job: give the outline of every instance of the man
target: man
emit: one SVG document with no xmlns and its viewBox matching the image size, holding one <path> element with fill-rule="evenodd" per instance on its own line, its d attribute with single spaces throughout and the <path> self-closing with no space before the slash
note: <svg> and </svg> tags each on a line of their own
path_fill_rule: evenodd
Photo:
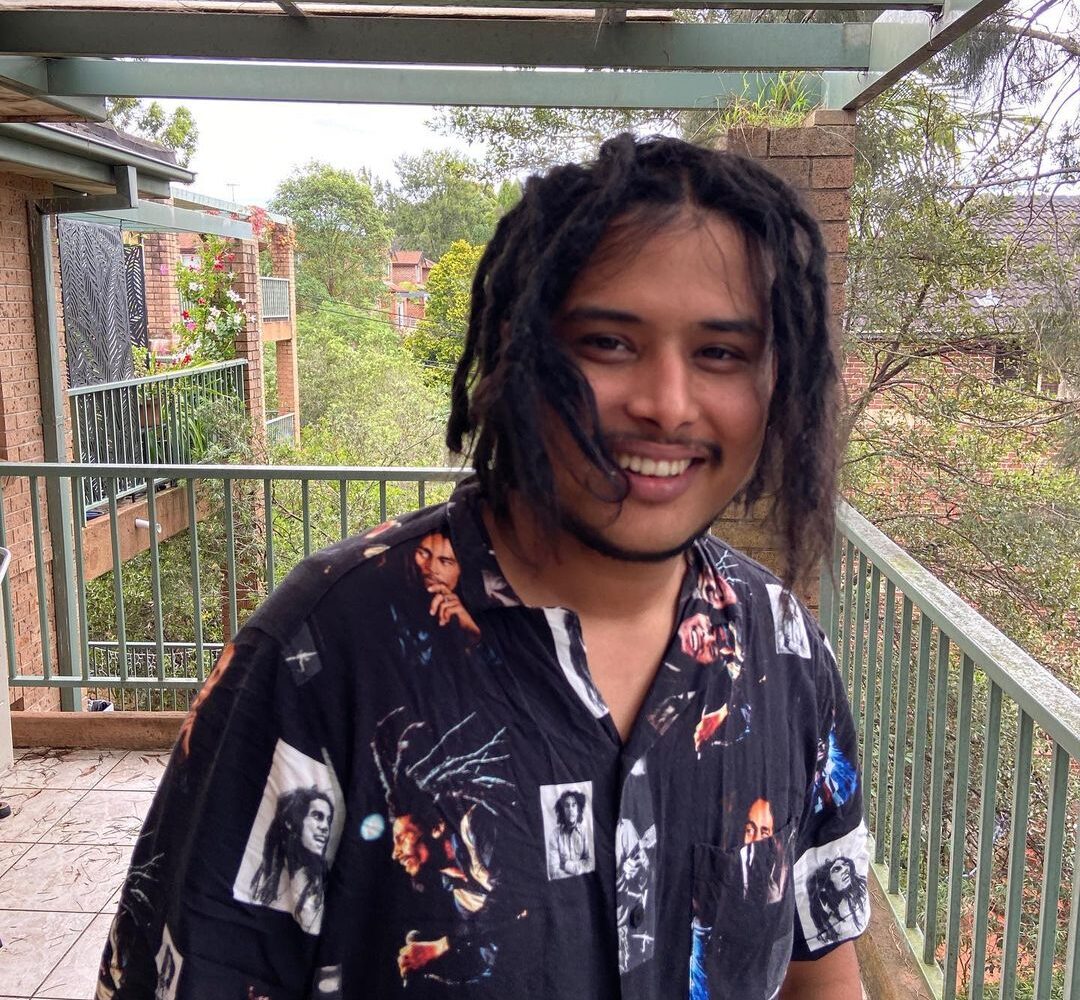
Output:
<svg viewBox="0 0 1080 1000">
<path fill-rule="evenodd" d="M 548 879 L 569 877 L 583 874 L 593 870 L 591 829 L 585 825 L 586 794 L 576 789 L 569 789 L 562 792 L 554 806 L 556 825 L 549 838 L 548 865 Z"/>
<path fill-rule="evenodd" d="M 447 504 L 409 515 L 372 538 L 349 539 L 304 562 L 249 620 L 171 762 L 135 852 L 136 865 L 154 860 L 153 913 L 126 887 L 103 964 L 101 997 L 144 998 L 154 991 L 153 956 L 166 929 L 183 960 L 177 997 L 303 999 L 328 977 L 344 998 L 507 998 L 630 1000 L 862 997 L 851 939 L 866 926 L 866 910 L 847 906 L 827 943 L 809 912 L 808 881 L 826 858 L 852 857 L 861 878 L 867 863 L 859 791 L 816 811 L 811 801 L 819 743 L 831 726 L 847 760 L 855 761 L 855 734 L 839 675 L 821 631 L 788 592 L 830 550 L 837 455 L 835 425 L 838 372 L 829 329 L 822 237 L 794 193 L 755 163 L 666 138 L 639 142 L 626 134 L 604 144 L 595 163 L 562 167 L 530 180 L 486 249 L 475 277 L 469 330 L 453 385 L 448 444 L 477 470 Z M 292 917 L 230 895 L 262 785 L 279 741 L 339 777 L 344 832 L 328 874 L 320 933 L 308 935 Z M 548 878 L 551 788 L 588 788 L 594 864 L 588 873 Z M 786 550 L 783 582 L 706 533 L 723 509 L 764 498 Z M 772 841 L 786 851 L 776 890 L 744 898 L 740 864 L 749 806 L 767 799 Z M 454 593 L 476 631 L 440 620 L 446 592 Z M 433 600 L 410 598 L 418 570 Z"/>
</svg>

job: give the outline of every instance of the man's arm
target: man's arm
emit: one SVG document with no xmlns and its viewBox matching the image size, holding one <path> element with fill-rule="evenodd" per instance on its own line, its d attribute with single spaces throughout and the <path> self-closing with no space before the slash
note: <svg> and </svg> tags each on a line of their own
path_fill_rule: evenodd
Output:
<svg viewBox="0 0 1080 1000">
<path fill-rule="evenodd" d="M 854 942 L 848 940 L 821 958 L 813 961 L 792 961 L 779 996 L 781 1000 L 862 1000 L 863 994 Z"/>
</svg>

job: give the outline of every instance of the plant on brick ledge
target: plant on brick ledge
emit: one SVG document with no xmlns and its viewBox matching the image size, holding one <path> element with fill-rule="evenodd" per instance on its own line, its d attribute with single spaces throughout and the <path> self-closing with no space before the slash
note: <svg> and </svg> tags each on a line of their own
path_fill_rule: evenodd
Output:
<svg viewBox="0 0 1080 1000">
<path fill-rule="evenodd" d="M 194 364 L 219 362 L 233 359 L 236 355 L 236 337 L 244 330 L 246 319 L 244 311 L 246 300 L 234 291 L 233 286 L 236 276 L 232 268 L 235 256 L 224 239 L 205 235 L 198 251 L 198 263 L 179 268 L 177 285 L 183 305 L 182 320 L 173 327 L 180 336 L 180 354 L 190 354 Z"/>
</svg>

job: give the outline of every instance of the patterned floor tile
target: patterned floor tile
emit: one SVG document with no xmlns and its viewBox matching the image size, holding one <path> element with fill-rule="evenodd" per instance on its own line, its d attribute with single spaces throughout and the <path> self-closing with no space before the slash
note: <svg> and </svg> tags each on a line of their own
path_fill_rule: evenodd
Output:
<svg viewBox="0 0 1080 1000">
<path fill-rule="evenodd" d="M 126 752 L 121 750 L 42 750 L 29 753 L 15 763 L 8 784 L 13 788 L 89 789 L 94 787 L 122 760 Z"/>
<path fill-rule="evenodd" d="M 35 1000 L 85 1000 L 93 995 L 96 987 L 98 967 L 111 922 L 111 916 L 98 915 L 92 921 L 34 994 Z"/>
<path fill-rule="evenodd" d="M 2 918 L 2 936 L 3 946 L 0 950 L 0 981 L 4 990 L 16 996 L 30 997 L 50 972 L 62 959 L 94 919 L 93 914 L 17 911 L 6 911 Z"/>
<path fill-rule="evenodd" d="M 125 876 L 131 848 L 116 846 L 99 846 L 38 844 L 29 848 L 0 878 L 0 909 L 74 911 L 96 913 L 105 905 Z"/>
<path fill-rule="evenodd" d="M 4 798 L 12 808 L 12 815 L 0 821 L 0 840 L 7 842 L 17 842 L 34 843 L 86 794 L 81 790 L 53 788 L 18 788 L 10 786 L 4 788 Z"/>
<path fill-rule="evenodd" d="M 41 843 L 64 844 L 134 845 L 153 798 L 153 791 L 104 790 L 94 789 L 83 794 L 81 799 L 41 837 Z"/>
<path fill-rule="evenodd" d="M 95 788 L 102 790 L 155 791 L 168 762 L 171 751 L 146 751 L 132 750 L 113 768 L 109 772 Z"/>
</svg>

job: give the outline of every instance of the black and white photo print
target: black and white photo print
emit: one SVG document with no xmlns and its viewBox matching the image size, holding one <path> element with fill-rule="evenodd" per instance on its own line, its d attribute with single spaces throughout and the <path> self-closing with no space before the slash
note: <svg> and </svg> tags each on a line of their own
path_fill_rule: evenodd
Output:
<svg viewBox="0 0 1080 1000">
<path fill-rule="evenodd" d="M 543 818 L 548 880 L 554 880 L 572 877 L 592 872 L 595 868 L 592 798 L 592 781 L 585 781 L 552 785 L 540 786 L 541 810 Z"/>
<path fill-rule="evenodd" d="M 803 933 L 810 952 L 854 937 L 864 930 L 869 918 L 867 878 L 869 859 L 866 826 L 861 824 L 857 829 L 837 840 L 805 852 L 795 866 L 796 904 Z"/>
<path fill-rule="evenodd" d="M 811 655 L 809 638 L 802 610 L 792 597 L 786 603 L 782 595 L 784 588 L 778 584 L 768 584 L 767 588 L 773 617 L 777 653 L 794 655 L 809 659 Z"/>
<path fill-rule="evenodd" d="M 290 913 L 305 932 L 317 935 L 321 926 L 326 876 L 339 842 L 344 821 L 343 798 L 337 777 L 327 764 L 308 756 L 279 739 L 261 800 L 233 887 L 233 896 L 239 900 Z"/>
<path fill-rule="evenodd" d="M 163 924 L 162 941 L 155 958 L 158 974 L 158 978 L 154 996 L 154 1000 L 175 1000 L 183 959 L 173 942 L 168 926 Z"/>
</svg>

